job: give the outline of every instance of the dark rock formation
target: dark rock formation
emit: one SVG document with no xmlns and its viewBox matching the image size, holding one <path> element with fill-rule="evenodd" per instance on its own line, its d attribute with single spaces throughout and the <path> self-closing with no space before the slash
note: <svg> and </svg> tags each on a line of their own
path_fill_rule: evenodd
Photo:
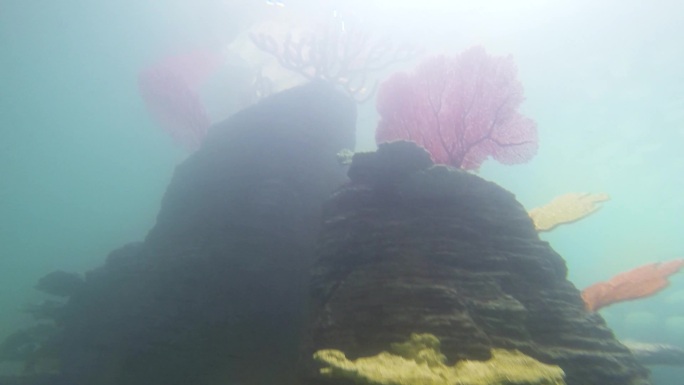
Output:
<svg viewBox="0 0 684 385">
<path fill-rule="evenodd" d="M 35 287 L 36 289 L 45 293 L 57 296 L 67 297 L 72 295 L 81 288 L 83 284 L 83 280 L 79 274 L 66 272 L 59 270 L 50 273 L 41 278 Z"/>
<path fill-rule="evenodd" d="M 56 330 L 56 326 L 49 323 L 38 323 L 30 327 L 16 331 L 8 336 L 0 345 L 0 362 L 7 361 L 22 361 L 28 364 L 37 350 L 55 334 Z"/>
<path fill-rule="evenodd" d="M 314 256 L 314 246 L 320 224 L 320 206 L 329 194 L 346 180 L 344 169 L 337 164 L 336 153 L 343 148 L 354 148 L 355 103 L 323 84 L 315 83 L 273 96 L 214 127 L 200 150 L 178 167 L 164 198 L 156 225 L 143 243 L 129 245 L 112 253 L 104 266 L 87 274 L 84 287 L 72 296 L 66 308 L 59 344 L 62 374 L 54 383 L 74 385 L 130 385 L 286 384 L 294 382 L 301 330 L 305 323 L 308 272 Z"/>
<path fill-rule="evenodd" d="M 442 351 L 451 362 L 461 359 L 488 359 L 492 348 L 517 349 L 543 362 L 557 364 L 565 370 L 567 385 L 649 385 L 647 370 L 636 362 L 630 351 L 618 342 L 599 315 L 585 311 L 579 292 L 566 278 L 567 272 L 564 260 L 539 238 L 525 210 L 509 192 L 472 174 L 443 166 L 430 166 L 425 153 L 406 143 L 382 144 L 376 153 L 355 155 L 349 173 L 352 182 L 338 190 L 324 208 L 324 223 L 311 285 L 313 316 L 307 355 L 316 350 L 329 348 L 342 350 L 351 358 L 376 355 L 395 342 L 403 341 L 413 332 L 435 334 L 442 342 Z M 310 383 L 320 383 L 311 367 Z"/>
<path fill-rule="evenodd" d="M 673 345 L 656 343 L 646 343 L 627 340 L 629 341 L 621 341 L 633 354 L 638 361 L 644 365 L 659 365 L 676 366 L 680 367 L 684 366 L 684 349 Z"/>
</svg>

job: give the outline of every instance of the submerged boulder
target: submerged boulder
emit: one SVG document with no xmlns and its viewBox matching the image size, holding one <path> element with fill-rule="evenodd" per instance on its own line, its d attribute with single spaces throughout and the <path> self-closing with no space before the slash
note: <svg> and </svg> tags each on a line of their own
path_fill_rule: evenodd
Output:
<svg viewBox="0 0 684 385">
<path fill-rule="evenodd" d="M 449 365 L 461 360 L 489 360 L 496 349 L 515 349 L 543 363 L 559 366 L 565 372 L 567 385 L 649 385 L 647 370 L 638 363 L 628 349 L 618 342 L 599 315 L 586 311 L 579 292 L 567 278 L 567 269 L 563 259 L 545 242 L 540 240 L 528 215 L 512 194 L 493 183 L 461 170 L 427 164 L 417 146 L 401 142 L 382 144 L 376 153 L 355 155 L 349 171 L 351 182 L 335 192 L 324 208 L 324 220 L 311 284 L 312 316 L 306 356 L 323 349 L 337 349 L 352 358 L 376 356 L 392 343 L 406 339 L 413 333 L 431 333 L 441 340 L 441 351 L 449 360 Z M 307 383 L 320 383 L 316 368 L 311 366 Z"/>
<path fill-rule="evenodd" d="M 50 273 L 42 277 L 35 286 L 36 289 L 45 293 L 61 297 L 67 297 L 72 295 L 82 287 L 83 283 L 82 277 L 78 274 L 59 270 Z"/>
<path fill-rule="evenodd" d="M 108 384 L 149 385 L 293 383 L 301 333 L 305 323 L 308 271 L 314 257 L 315 240 L 319 230 L 321 204 L 329 194 L 346 180 L 345 171 L 337 162 L 336 155 L 342 148 L 354 148 L 355 103 L 322 82 L 308 85 L 274 95 L 220 123 L 210 131 L 202 147 L 177 168 L 164 197 L 156 224 L 143 243 L 131 244 L 113 252 L 105 265 L 87 274 L 83 289 L 74 294 L 66 307 L 61 340 L 62 383 L 72 385 Z"/>
</svg>

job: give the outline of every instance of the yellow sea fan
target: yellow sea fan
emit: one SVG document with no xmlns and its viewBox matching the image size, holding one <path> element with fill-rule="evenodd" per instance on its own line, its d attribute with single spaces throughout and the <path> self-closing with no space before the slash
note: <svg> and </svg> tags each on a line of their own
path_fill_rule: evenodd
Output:
<svg viewBox="0 0 684 385">
<path fill-rule="evenodd" d="M 585 193 L 568 193 L 557 197 L 547 204 L 543 206 L 532 209 L 528 213 L 538 231 L 548 231 L 561 224 L 573 222 L 590 215 L 601 207 L 599 203 L 606 201 L 610 199 L 609 195 L 604 193 L 597 194 Z"/>
</svg>

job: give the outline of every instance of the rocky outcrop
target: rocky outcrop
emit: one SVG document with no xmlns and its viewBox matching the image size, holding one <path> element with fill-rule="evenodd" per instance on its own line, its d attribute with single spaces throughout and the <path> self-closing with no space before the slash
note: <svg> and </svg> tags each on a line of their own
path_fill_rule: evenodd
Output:
<svg viewBox="0 0 684 385">
<path fill-rule="evenodd" d="M 323 83 L 312 83 L 271 97 L 214 127 L 200 150 L 177 168 L 163 201 L 156 225 L 142 243 L 128 245 L 112 253 L 104 266 L 87 274 L 83 288 L 72 296 L 60 321 L 63 331 L 58 339 L 62 372 L 56 383 L 74 385 L 145 384 L 186 385 L 293 383 L 301 333 L 305 323 L 308 272 L 314 256 L 314 246 L 320 223 L 321 204 L 346 178 L 336 159 L 337 151 L 354 146 L 355 104 Z"/>
<path fill-rule="evenodd" d="M 432 333 L 442 341 L 442 351 L 451 363 L 461 359 L 488 359 L 492 348 L 517 349 L 541 362 L 558 365 L 565 371 L 567 385 L 649 385 L 647 370 L 636 362 L 630 351 L 617 341 L 600 316 L 586 311 L 578 290 L 568 281 L 565 262 L 547 243 L 540 240 L 527 213 L 511 193 L 472 174 L 443 166 L 432 166 L 427 153 L 411 143 L 397 142 L 380 146 L 378 152 L 355 155 L 349 173 L 351 182 L 337 191 L 324 207 L 324 222 L 311 284 L 312 316 L 306 356 L 320 349 L 339 349 L 351 359 L 376 355 L 395 342 L 404 340 L 413 333 Z M 312 366 L 308 383 L 321 383 Z"/>
</svg>

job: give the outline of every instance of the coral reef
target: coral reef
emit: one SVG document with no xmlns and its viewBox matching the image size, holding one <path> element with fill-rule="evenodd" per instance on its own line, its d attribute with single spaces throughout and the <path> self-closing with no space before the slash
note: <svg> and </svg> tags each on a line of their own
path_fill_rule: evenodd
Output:
<svg viewBox="0 0 684 385">
<path fill-rule="evenodd" d="M 355 153 L 349 172 L 351 182 L 337 190 L 324 206 L 324 220 L 311 282 L 312 319 L 305 353 L 310 357 L 316 351 L 334 348 L 353 358 L 374 356 L 416 331 L 433 334 L 441 340 L 441 351 L 452 363 L 464 360 L 486 361 L 491 358 L 493 349 L 517 350 L 536 360 L 562 367 L 567 385 L 649 385 L 648 372 L 614 336 L 600 315 L 586 310 L 579 291 L 567 278 L 567 269 L 563 260 L 539 235 L 526 211 L 510 192 L 471 173 L 441 165 L 432 165 L 425 151 L 412 143 L 394 142 L 380 145 L 376 153 Z M 310 378 L 306 384 L 320 384 L 318 370 L 312 365 L 307 372 Z"/>
</svg>

